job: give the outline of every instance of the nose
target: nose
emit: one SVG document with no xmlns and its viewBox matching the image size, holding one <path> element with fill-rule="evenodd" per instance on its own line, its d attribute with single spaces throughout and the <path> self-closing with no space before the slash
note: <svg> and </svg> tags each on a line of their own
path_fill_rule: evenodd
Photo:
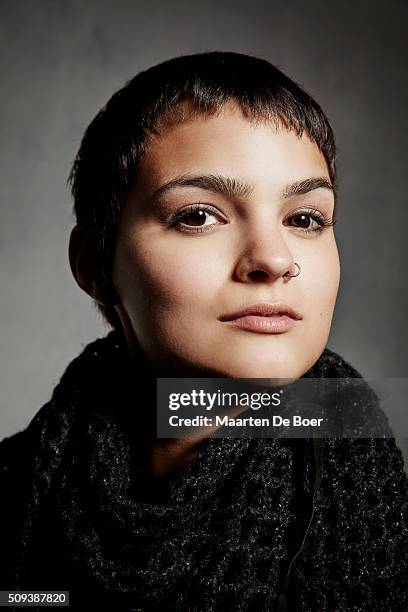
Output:
<svg viewBox="0 0 408 612">
<path fill-rule="evenodd" d="M 294 268 L 294 258 L 280 229 L 276 228 L 271 228 L 270 224 L 264 223 L 258 228 L 246 228 L 246 234 L 238 261 L 234 271 L 234 279 L 243 282 L 272 282 L 279 278 L 288 278 L 284 275 L 292 276 Z"/>
</svg>

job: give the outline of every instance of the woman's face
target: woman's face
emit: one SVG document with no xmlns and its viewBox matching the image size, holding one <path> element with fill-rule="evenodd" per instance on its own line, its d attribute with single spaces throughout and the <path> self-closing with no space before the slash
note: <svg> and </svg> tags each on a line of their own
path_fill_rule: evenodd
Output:
<svg viewBox="0 0 408 612">
<path fill-rule="evenodd" d="M 245 118 L 238 106 L 230 101 L 217 116 L 196 116 L 176 125 L 169 126 L 153 138 L 141 162 L 137 180 L 120 216 L 114 262 L 113 283 L 123 302 L 116 307 L 125 329 L 130 349 L 136 338 L 159 372 L 177 376 L 183 375 L 273 378 L 299 378 L 316 362 L 327 344 L 339 284 L 340 268 L 333 226 L 321 226 L 321 218 L 327 223 L 333 220 L 334 199 L 326 163 L 316 144 L 285 129 L 277 130 L 271 122 L 254 123 Z M 261 329 L 249 329 L 221 319 L 248 306 L 278 303 L 291 307 L 302 317 L 276 333 L 265 333 L 268 320 L 249 317 L 249 325 L 261 321 Z M 300 275 L 290 278 L 298 271 L 294 261 L 300 265 Z"/>
</svg>

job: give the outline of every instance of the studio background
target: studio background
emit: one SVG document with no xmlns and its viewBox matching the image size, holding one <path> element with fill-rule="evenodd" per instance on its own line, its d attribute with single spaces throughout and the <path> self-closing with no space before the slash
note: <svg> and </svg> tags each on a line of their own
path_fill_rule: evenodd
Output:
<svg viewBox="0 0 408 612">
<path fill-rule="evenodd" d="M 157 1 L 72 0 L 68 3 L 40 0 L 36 2 L 3 0 L 0 5 L 1 91 L 0 95 L 1 163 L 0 199 L 1 205 L 1 356 L 0 439 L 22 429 L 47 400 L 67 365 L 87 343 L 109 331 L 87 297 L 76 285 L 70 273 L 67 253 L 69 234 L 75 222 L 66 180 L 85 128 L 115 90 L 141 70 L 173 56 L 209 50 L 232 50 L 259 56 L 275 64 L 312 94 L 325 110 L 335 130 L 338 148 L 339 187 L 338 220 L 335 228 L 342 265 L 342 280 L 328 347 L 342 355 L 367 378 L 408 377 L 406 350 L 408 343 L 407 247 L 408 214 L 406 181 L 407 149 L 408 50 L 407 45 L 408 5 L 404 0 L 338 2 L 315 1 L 207 2 Z M 408 440 L 399 440 L 407 463 Z"/>
</svg>

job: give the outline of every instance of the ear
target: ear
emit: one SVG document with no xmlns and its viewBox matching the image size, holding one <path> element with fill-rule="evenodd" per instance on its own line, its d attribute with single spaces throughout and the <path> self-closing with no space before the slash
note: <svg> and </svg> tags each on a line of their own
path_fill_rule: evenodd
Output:
<svg viewBox="0 0 408 612">
<path fill-rule="evenodd" d="M 120 296 L 117 293 L 112 284 L 107 283 L 103 278 L 101 269 L 98 263 L 96 248 L 88 233 L 80 226 L 76 224 L 71 233 L 69 243 L 69 260 L 72 273 L 79 287 L 100 304 L 104 306 L 112 306 L 121 302 Z"/>
</svg>

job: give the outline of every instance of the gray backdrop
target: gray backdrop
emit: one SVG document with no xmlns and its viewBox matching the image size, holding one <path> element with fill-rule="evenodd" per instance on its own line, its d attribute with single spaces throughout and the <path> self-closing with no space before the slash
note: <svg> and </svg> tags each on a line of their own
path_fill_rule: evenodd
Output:
<svg viewBox="0 0 408 612">
<path fill-rule="evenodd" d="M 24 427 L 49 396 L 67 364 L 89 341 L 108 332 L 89 300 L 76 286 L 70 272 L 67 254 L 69 231 L 73 224 L 70 196 L 64 183 L 85 127 L 114 91 L 140 70 L 175 55 L 208 50 L 233 50 L 265 57 L 309 90 L 323 106 L 336 130 L 339 154 L 340 202 L 336 230 L 342 261 L 342 283 L 328 347 L 340 353 L 367 377 L 407 377 L 407 327 L 406 240 L 408 208 L 406 203 L 407 71 L 408 4 L 403 0 L 308 1 L 207 2 L 74 0 L 69 2 L 2 0 L 0 5 L 1 127 L 1 259 L 1 376 L 0 439 Z"/>
</svg>

